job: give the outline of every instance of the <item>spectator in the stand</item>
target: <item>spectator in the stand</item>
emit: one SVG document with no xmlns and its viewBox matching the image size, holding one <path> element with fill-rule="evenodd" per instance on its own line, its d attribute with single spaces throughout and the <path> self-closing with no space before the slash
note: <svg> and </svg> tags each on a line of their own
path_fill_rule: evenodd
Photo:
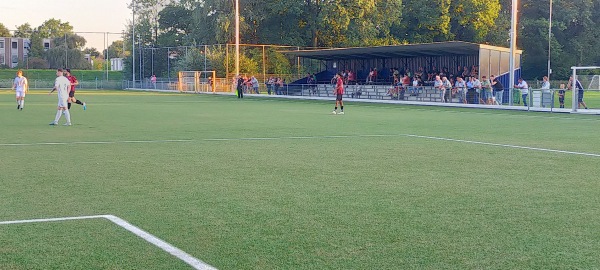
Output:
<svg viewBox="0 0 600 270">
<path fill-rule="evenodd" d="M 256 94 L 260 94 L 259 89 L 259 83 L 257 79 L 256 80 L 255 76 L 252 76 L 250 80 L 252 87 L 252 88 Z"/>
<path fill-rule="evenodd" d="M 503 103 L 503 99 L 504 87 L 502 83 L 493 75 L 491 77 L 490 75 L 491 82 L 493 89 L 495 104 L 496 105 L 502 105 Z"/>
<path fill-rule="evenodd" d="M 435 76 L 434 85 L 434 89 L 440 91 L 441 97 L 441 102 L 444 102 L 445 98 L 445 88 L 443 82 L 440 77 L 441 76 Z"/>
<path fill-rule="evenodd" d="M 378 72 L 377 68 L 374 68 L 373 71 L 373 78 L 372 78 L 375 83 L 378 81 Z"/>
<path fill-rule="evenodd" d="M 462 73 L 461 73 L 464 78 L 465 76 L 465 78 L 470 76 L 471 75 L 470 72 L 469 68 L 466 65 L 463 69 Z"/>
<path fill-rule="evenodd" d="M 419 67 L 419 68 L 415 73 L 415 77 L 422 78 L 423 78 L 424 73 L 424 69 L 423 67 Z"/>
<path fill-rule="evenodd" d="M 514 86 L 516 88 L 520 90 L 521 92 L 522 97 L 524 106 L 528 106 L 527 103 L 527 99 L 529 91 L 529 87 L 526 81 L 525 81 L 521 78 L 518 79 L 518 84 Z"/>
<path fill-rule="evenodd" d="M 401 84 L 401 82 L 399 78 L 395 76 L 394 76 L 392 84 L 390 88 L 386 94 L 393 98 L 394 97 L 399 93 L 399 87 Z"/>
<path fill-rule="evenodd" d="M 466 104 L 466 96 L 467 86 L 465 81 L 461 77 L 457 77 L 457 78 L 453 92 L 459 96 L 459 102 L 462 103 Z"/>
<path fill-rule="evenodd" d="M 418 95 L 420 88 L 423 84 L 422 80 L 418 76 L 414 76 L 412 82 L 412 87 L 410 87 L 411 91 L 409 91 L 410 95 L 414 95 L 414 96 Z"/>
<path fill-rule="evenodd" d="M 582 104 L 586 110 L 587 109 L 589 108 L 587 106 L 583 99 L 584 95 L 584 90 L 582 85 L 579 80 L 575 80 L 575 86 L 578 91 L 578 108 L 580 108 Z M 569 80 L 569 84 L 568 85 L 569 89 L 572 89 L 573 83 L 573 76 L 571 76 Z"/>
<path fill-rule="evenodd" d="M 481 82 L 482 91 L 481 91 L 483 96 L 482 99 L 484 104 L 492 105 L 493 103 L 492 87 L 491 83 L 487 78 L 486 76 L 482 76 L 482 84 Z"/>
<path fill-rule="evenodd" d="M 348 73 L 348 84 L 353 85 L 355 85 L 357 81 L 356 76 L 356 75 L 351 69 Z"/>
<path fill-rule="evenodd" d="M 478 77 L 479 75 L 478 70 L 478 66 L 474 65 L 475 66 L 472 66 L 471 72 L 471 76 Z"/>
<path fill-rule="evenodd" d="M 375 70 L 371 69 L 368 75 L 366 80 L 366 84 L 371 84 L 373 83 L 374 75 L 374 71 Z"/>
</svg>

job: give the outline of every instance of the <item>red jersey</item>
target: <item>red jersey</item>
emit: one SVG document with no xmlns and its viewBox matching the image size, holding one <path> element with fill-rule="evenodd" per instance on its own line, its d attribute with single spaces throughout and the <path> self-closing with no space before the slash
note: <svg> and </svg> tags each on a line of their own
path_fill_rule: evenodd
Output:
<svg viewBox="0 0 600 270">
<path fill-rule="evenodd" d="M 337 78 L 336 89 L 336 93 L 339 94 L 343 94 L 344 92 L 343 81 L 341 77 L 339 77 Z"/>
<path fill-rule="evenodd" d="M 71 75 L 72 76 L 68 76 L 67 78 L 71 83 L 71 85 L 70 92 L 75 91 L 75 87 L 76 87 L 75 83 L 77 82 L 77 78 L 75 76 Z"/>
</svg>

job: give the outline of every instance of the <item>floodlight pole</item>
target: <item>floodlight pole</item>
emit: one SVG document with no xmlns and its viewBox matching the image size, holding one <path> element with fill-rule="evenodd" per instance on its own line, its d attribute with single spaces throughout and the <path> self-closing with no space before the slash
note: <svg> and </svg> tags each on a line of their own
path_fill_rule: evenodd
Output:
<svg viewBox="0 0 600 270">
<path fill-rule="evenodd" d="M 136 65 L 135 58 L 135 3 L 132 3 L 133 18 L 132 21 L 132 72 L 133 88 L 135 88 L 135 79 L 136 81 L 135 74 L 136 73 L 135 66 Z"/>
<path fill-rule="evenodd" d="M 513 94 L 511 90 L 514 88 L 515 80 L 515 54 L 517 34 L 517 24 L 518 0 L 512 0 L 511 24 L 510 37 L 510 45 L 509 76 L 509 105 L 513 106 Z"/>
<path fill-rule="evenodd" d="M 552 26 L 552 22 L 553 4 L 553 0 L 550 0 L 549 17 L 549 22 L 548 41 L 548 66 L 547 75 L 549 79 L 551 74 L 552 73 L 551 66 L 551 46 Z"/>
<path fill-rule="evenodd" d="M 240 54 L 240 23 L 239 4 L 239 0 L 236 0 L 235 3 L 235 44 L 236 48 L 235 59 L 235 71 L 236 77 L 239 76 L 240 72 L 239 60 Z"/>
</svg>

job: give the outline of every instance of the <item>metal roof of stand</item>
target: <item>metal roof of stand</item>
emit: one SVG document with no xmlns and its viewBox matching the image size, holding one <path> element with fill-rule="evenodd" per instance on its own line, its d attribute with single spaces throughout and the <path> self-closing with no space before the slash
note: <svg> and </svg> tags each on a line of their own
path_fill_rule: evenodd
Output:
<svg viewBox="0 0 600 270">
<path fill-rule="evenodd" d="M 283 53 L 293 56 L 327 61 L 332 60 L 363 59 L 407 58 L 414 57 L 442 56 L 453 55 L 478 55 L 481 49 L 487 49 L 505 52 L 510 52 L 509 48 L 500 47 L 459 41 L 450 41 L 448 42 L 442 42 L 419 44 L 396 45 L 392 46 L 362 47 L 323 49 L 319 49 L 292 51 L 284 51 Z M 519 50 L 515 53 L 520 54 L 523 52 Z"/>
</svg>

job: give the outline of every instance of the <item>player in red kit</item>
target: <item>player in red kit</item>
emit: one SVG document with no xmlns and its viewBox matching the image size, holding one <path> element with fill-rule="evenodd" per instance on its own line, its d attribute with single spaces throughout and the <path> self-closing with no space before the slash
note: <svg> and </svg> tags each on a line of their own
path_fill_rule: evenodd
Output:
<svg viewBox="0 0 600 270">
<path fill-rule="evenodd" d="M 337 75 L 336 73 L 336 85 L 334 90 L 334 94 L 336 97 L 336 102 L 334 110 L 331 114 L 337 114 L 338 104 L 339 104 L 341 110 L 340 110 L 339 114 L 343 115 L 344 113 L 344 108 L 342 98 L 343 98 L 344 90 L 343 80 L 342 76 L 339 72 Z"/>
<path fill-rule="evenodd" d="M 76 99 L 75 96 L 75 88 L 79 83 L 76 77 L 72 75 L 70 69 L 66 69 L 64 74 L 67 79 L 71 82 L 71 87 L 69 90 L 68 108 L 70 111 L 71 105 L 71 103 L 74 102 L 77 104 L 82 105 L 84 110 L 86 110 L 86 103 Z"/>
</svg>

